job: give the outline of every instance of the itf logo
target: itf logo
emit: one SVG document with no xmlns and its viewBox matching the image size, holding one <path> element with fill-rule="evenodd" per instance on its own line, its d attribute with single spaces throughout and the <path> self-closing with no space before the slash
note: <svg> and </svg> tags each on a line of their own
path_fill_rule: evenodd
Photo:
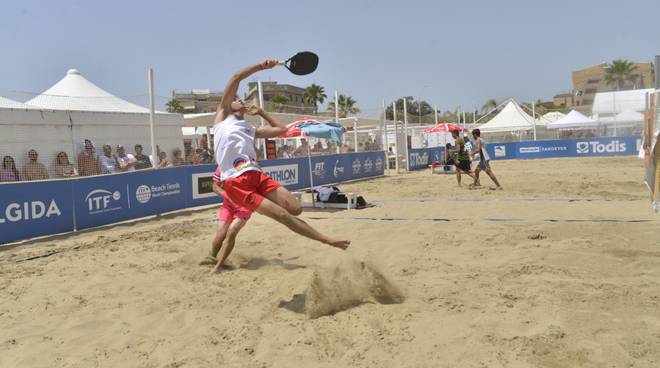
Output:
<svg viewBox="0 0 660 368">
<path fill-rule="evenodd" d="M 139 203 L 145 204 L 149 202 L 151 198 L 152 192 L 151 194 L 151 190 L 148 186 L 144 185 L 141 185 L 137 188 L 136 193 L 136 198 Z"/>
<path fill-rule="evenodd" d="M 318 177 L 320 178 L 324 178 L 325 177 L 324 162 L 317 162 L 313 170 L 313 174 Z"/>
<path fill-rule="evenodd" d="M 360 160 L 359 159 L 355 159 L 352 164 L 352 171 L 354 175 L 357 174 L 359 174 L 361 171 L 361 167 L 362 165 Z"/>
<path fill-rule="evenodd" d="M 499 146 L 494 146 L 494 153 L 495 157 L 506 157 L 506 146 L 501 145 Z"/>
<path fill-rule="evenodd" d="M 91 215 L 109 212 L 121 209 L 121 203 L 116 203 L 121 200 L 121 193 L 118 191 L 111 192 L 103 189 L 95 189 L 88 194 L 85 199 L 90 216 Z"/>
</svg>

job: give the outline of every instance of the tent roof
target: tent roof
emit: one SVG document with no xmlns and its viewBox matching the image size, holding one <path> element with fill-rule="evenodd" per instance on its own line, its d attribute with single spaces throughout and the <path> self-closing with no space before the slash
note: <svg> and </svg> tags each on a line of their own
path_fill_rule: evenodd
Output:
<svg viewBox="0 0 660 368">
<path fill-rule="evenodd" d="M 80 111 L 116 112 L 127 113 L 148 113 L 148 109 L 131 103 L 113 95 L 102 89 L 83 77 L 77 69 L 70 69 L 61 80 L 40 95 L 26 102 L 26 104 L 39 108 L 57 110 Z"/>
<path fill-rule="evenodd" d="M 549 123 L 554 122 L 566 116 L 567 115 L 558 111 L 552 111 L 554 112 L 549 112 L 543 115 L 537 119 L 537 124 L 544 125 L 548 124 Z"/>
<path fill-rule="evenodd" d="M 518 131 L 524 131 L 533 129 L 534 122 L 532 117 L 524 111 L 522 109 L 512 98 L 499 113 L 488 122 L 478 127 L 483 132 L 495 132 Z"/>
<path fill-rule="evenodd" d="M 586 116 L 575 110 L 571 110 L 567 115 L 560 119 L 556 121 L 547 124 L 546 127 L 550 129 L 570 129 L 591 128 L 596 127 L 600 124 L 598 122 Z"/>
<path fill-rule="evenodd" d="M 0 97 L 0 108 L 21 109 L 28 109 L 32 108 L 32 107 L 17 101 L 11 100 L 6 98 Z"/>
<path fill-rule="evenodd" d="M 606 115 L 612 115 L 626 110 L 643 111 L 646 109 L 646 93 L 652 93 L 656 90 L 652 89 L 643 89 L 620 91 L 606 92 L 596 93 L 593 104 L 592 111 L 593 114 Z"/>
<path fill-rule="evenodd" d="M 643 122 L 644 118 L 644 114 L 636 111 L 630 110 L 626 110 L 619 113 L 614 117 L 609 116 L 600 118 L 599 121 L 604 124 L 614 124 L 615 120 L 617 124 L 632 124 L 639 123 Z"/>
</svg>

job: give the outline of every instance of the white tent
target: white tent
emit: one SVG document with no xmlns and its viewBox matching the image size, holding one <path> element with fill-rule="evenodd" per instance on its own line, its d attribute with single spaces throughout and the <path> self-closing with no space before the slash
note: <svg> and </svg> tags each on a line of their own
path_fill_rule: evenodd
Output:
<svg viewBox="0 0 660 368">
<path fill-rule="evenodd" d="M 567 115 L 557 111 L 552 111 L 554 112 L 549 112 L 536 119 L 537 126 L 538 125 L 546 126 L 549 123 L 554 122 L 561 119 Z"/>
<path fill-rule="evenodd" d="M 655 89 L 636 89 L 638 90 L 633 90 L 606 92 L 596 93 L 593 103 L 592 114 L 596 115 L 600 117 L 607 116 L 611 116 L 627 110 L 641 112 L 646 110 L 646 98 L 647 94 L 653 93 Z"/>
<path fill-rule="evenodd" d="M 17 101 L 11 100 L 6 98 L 0 97 L 0 109 L 28 109 L 32 108 L 32 107 Z"/>
<path fill-rule="evenodd" d="M 621 125 L 637 125 L 641 125 L 644 119 L 644 115 L 639 112 L 631 110 L 626 110 L 619 113 L 614 117 L 603 117 L 599 118 L 599 121 L 604 124 L 613 125 L 616 121 L 616 124 Z"/>
<path fill-rule="evenodd" d="M 512 98 L 499 113 L 489 121 L 478 127 L 482 132 L 490 133 L 499 132 L 522 131 L 527 131 L 534 128 L 534 119 L 522 109 Z"/>
<path fill-rule="evenodd" d="M 133 113 L 148 113 L 148 109 L 131 103 L 113 95 L 97 86 L 82 76 L 77 69 L 70 69 L 62 79 L 41 94 L 26 102 L 26 104 L 45 109 L 57 110 L 80 111 L 112 112 Z"/>
<path fill-rule="evenodd" d="M 138 106 L 114 96 L 103 90 L 81 76 L 77 70 L 73 69 L 68 71 L 65 77 L 45 92 L 22 105 L 12 108 L 0 108 L 0 154 L 13 156 L 20 167 L 25 161 L 27 151 L 32 147 L 40 153 L 39 160 L 51 170 L 54 165 L 54 158 L 58 152 L 62 151 L 67 153 L 71 162 L 75 164 L 77 155 L 81 150 L 83 139 L 91 139 L 99 154 L 103 144 L 111 145 L 114 151 L 117 144 L 123 145 L 128 153 L 134 153 L 134 144 L 141 144 L 144 148 L 145 153 L 150 154 L 150 133 L 148 109 Z M 181 130 L 183 123 L 183 115 L 163 113 L 157 113 L 155 117 L 155 142 L 171 157 L 173 148 L 183 149 L 183 136 Z M 49 173 L 54 177 L 54 170 Z"/>
<path fill-rule="evenodd" d="M 584 115 L 577 111 L 573 110 L 563 118 L 553 122 L 547 124 L 546 127 L 549 129 L 589 129 L 594 128 L 599 126 L 598 122 Z"/>
</svg>

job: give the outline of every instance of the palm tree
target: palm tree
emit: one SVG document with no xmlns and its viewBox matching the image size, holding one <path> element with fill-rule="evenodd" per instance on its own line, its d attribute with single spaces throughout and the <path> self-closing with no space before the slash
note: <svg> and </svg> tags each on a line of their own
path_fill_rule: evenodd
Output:
<svg viewBox="0 0 660 368">
<path fill-rule="evenodd" d="M 283 106 L 288 102 L 288 98 L 283 94 L 279 93 L 275 95 L 274 95 L 272 99 L 271 100 L 272 104 L 273 102 L 280 113 L 283 109 Z"/>
<path fill-rule="evenodd" d="M 314 84 L 312 84 L 306 88 L 303 94 L 303 98 L 305 103 L 309 104 L 314 106 L 314 115 L 318 115 L 318 103 L 323 103 L 327 97 L 324 90 L 324 87 Z"/>
<path fill-rule="evenodd" d="M 481 112 L 484 113 L 488 112 L 493 109 L 497 107 L 497 101 L 494 99 L 488 99 L 484 104 L 481 109 Z"/>
<path fill-rule="evenodd" d="M 346 96 L 341 93 L 338 97 L 339 117 L 344 118 L 348 116 L 348 114 L 355 114 L 361 111 L 356 105 L 357 101 L 350 96 Z M 334 100 L 329 103 L 328 107 L 328 111 L 335 112 L 335 102 Z"/>
<path fill-rule="evenodd" d="M 626 81 L 634 82 L 638 77 L 638 75 L 634 73 L 637 68 L 633 63 L 627 60 L 619 59 L 609 64 L 605 67 L 605 79 L 607 83 L 611 85 L 615 85 L 617 91 L 623 89 Z"/>
<path fill-rule="evenodd" d="M 185 111 L 184 107 L 181 104 L 177 99 L 173 98 L 168 102 L 166 104 L 166 111 L 170 113 L 176 113 L 183 114 Z"/>
</svg>

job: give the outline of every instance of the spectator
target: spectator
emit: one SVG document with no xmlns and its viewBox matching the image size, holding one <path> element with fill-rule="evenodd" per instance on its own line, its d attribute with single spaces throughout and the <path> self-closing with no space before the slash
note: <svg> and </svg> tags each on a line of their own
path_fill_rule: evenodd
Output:
<svg viewBox="0 0 660 368">
<path fill-rule="evenodd" d="M 314 146 L 314 150 L 313 148 L 312 152 L 315 152 L 319 154 L 325 153 L 325 151 L 323 148 L 323 143 L 320 142 L 322 141 L 318 141 Z"/>
<path fill-rule="evenodd" d="M 38 154 L 36 150 L 30 148 L 28 155 L 29 161 L 24 165 L 23 172 L 23 180 L 27 181 L 40 180 L 44 180 L 49 178 L 48 172 L 45 166 L 38 161 Z"/>
<path fill-rule="evenodd" d="M 76 177 L 80 175 L 73 165 L 69 162 L 68 156 L 66 152 L 59 152 L 56 157 L 56 162 L 55 169 L 57 177 L 61 178 L 65 178 Z"/>
<path fill-rule="evenodd" d="M 134 167 L 137 170 L 142 170 L 152 168 L 152 164 L 151 161 L 148 156 L 143 154 L 143 148 L 141 144 L 136 144 L 134 147 L 135 153 L 134 157 L 136 161 Z"/>
<path fill-rule="evenodd" d="M 293 155 L 296 157 L 307 156 L 309 152 L 309 145 L 306 139 L 304 138 L 302 139 L 301 140 L 301 145 L 294 151 Z"/>
<path fill-rule="evenodd" d="M 202 164 L 203 162 L 203 158 L 202 153 L 203 155 L 203 151 L 200 147 L 195 150 L 195 154 L 193 159 L 193 163 L 196 165 Z"/>
<path fill-rule="evenodd" d="M 0 182 L 15 182 L 20 181 L 20 176 L 18 171 L 16 167 L 14 159 L 10 156 L 4 156 L 3 161 L 2 168 L 0 168 Z"/>
<path fill-rule="evenodd" d="M 286 145 L 285 144 L 282 148 L 282 158 L 286 159 L 294 157 L 292 155 L 292 154 L 290 146 Z"/>
<path fill-rule="evenodd" d="M 193 165 L 194 163 L 194 152 L 190 143 L 185 143 L 184 146 L 185 155 L 184 162 L 185 160 L 185 165 Z"/>
<path fill-rule="evenodd" d="M 339 149 L 341 153 L 347 153 L 351 152 L 351 148 L 347 145 L 349 144 L 343 143 L 345 144 L 342 144 L 340 149 Z"/>
<path fill-rule="evenodd" d="M 103 155 L 99 158 L 101 170 L 101 174 L 111 174 L 116 172 L 118 165 L 116 159 L 112 154 L 111 146 L 107 144 L 103 146 Z"/>
<path fill-rule="evenodd" d="M 167 158 L 167 155 L 165 151 L 161 151 L 158 145 L 156 146 L 157 150 L 157 153 L 159 161 L 159 162 L 156 166 L 157 169 L 171 167 L 173 166 L 169 161 Z"/>
<path fill-rule="evenodd" d="M 337 149 L 336 145 L 334 141 L 328 141 L 327 148 L 327 153 L 330 154 L 335 154 L 337 150 Z"/>
<path fill-rule="evenodd" d="M 87 176 L 98 175 L 101 173 L 100 168 L 99 161 L 94 147 L 92 143 L 89 139 L 84 139 L 84 146 L 82 152 L 78 156 L 78 171 L 80 176 Z"/>
<path fill-rule="evenodd" d="M 186 164 L 185 160 L 181 157 L 182 151 L 178 148 L 174 148 L 172 152 L 173 152 L 172 166 L 185 166 Z"/>
<path fill-rule="evenodd" d="M 206 164 L 214 163 L 214 158 L 207 149 L 204 149 L 203 152 L 203 163 Z"/>
<path fill-rule="evenodd" d="M 135 171 L 135 165 L 137 161 L 133 155 L 126 153 L 124 147 L 121 145 L 116 145 L 116 153 L 115 160 L 117 163 L 117 171 L 122 172 Z"/>
</svg>

